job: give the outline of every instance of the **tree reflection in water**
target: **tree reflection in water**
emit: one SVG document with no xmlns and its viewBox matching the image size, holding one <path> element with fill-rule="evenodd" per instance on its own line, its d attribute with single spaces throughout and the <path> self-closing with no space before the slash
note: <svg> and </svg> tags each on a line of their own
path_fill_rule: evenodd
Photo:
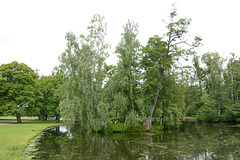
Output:
<svg viewBox="0 0 240 160">
<path fill-rule="evenodd" d="M 236 159 L 240 157 L 240 128 L 229 125 L 215 124 L 186 124 L 178 129 L 170 130 L 166 132 L 140 133 L 119 133 L 103 135 L 104 134 L 90 134 L 83 131 L 81 127 L 76 125 L 56 127 L 46 131 L 40 139 L 38 145 L 36 146 L 37 150 L 31 153 L 36 159 L 169 159 L 167 160 L 176 159 L 194 159 L 198 160 L 207 159 Z"/>
</svg>

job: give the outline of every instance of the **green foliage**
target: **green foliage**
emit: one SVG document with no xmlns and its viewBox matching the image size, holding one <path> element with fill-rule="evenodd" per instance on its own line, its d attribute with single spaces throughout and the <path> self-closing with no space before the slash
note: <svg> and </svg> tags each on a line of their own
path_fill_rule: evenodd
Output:
<svg viewBox="0 0 240 160">
<path fill-rule="evenodd" d="M 203 104 L 200 109 L 199 109 L 196 117 L 198 121 L 209 122 L 216 122 L 218 121 L 218 117 L 217 110 L 215 106 L 216 106 L 216 101 L 214 99 L 210 98 L 208 94 L 206 92 L 201 99 Z"/>
<path fill-rule="evenodd" d="M 240 60 L 235 54 L 231 53 L 228 61 L 215 52 L 209 52 L 202 55 L 202 57 L 196 55 L 195 48 L 201 45 L 201 37 L 195 37 L 191 43 L 187 42 L 188 28 L 191 23 L 191 19 L 182 18 L 176 21 L 175 19 L 177 15 L 176 9 L 174 5 L 168 22 L 165 22 L 167 31 L 164 35 L 150 37 L 146 46 L 141 46 L 138 40 L 138 24 L 130 20 L 123 26 L 123 31 L 121 39 L 116 47 L 115 53 L 118 57 L 118 61 L 117 65 L 107 65 L 105 61 L 109 54 L 108 51 L 110 45 L 104 41 L 107 34 L 107 24 L 104 22 L 105 18 L 99 15 L 94 15 L 88 27 L 88 34 L 77 36 L 71 32 L 67 33 L 65 38 L 67 42 L 65 52 L 59 57 L 60 65 L 54 69 L 53 76 L 43 76 L 39 78 L 37 74 L 29 67 L 22 63 L 15 62 L 0 65 L 0 115 L 6 115 L 13 114 L 20 117 L 20 114 L 29 115 L 35 115 L 39 114 L 40 119 L 44 119 L 48 116 L 54 116 L 59 117 L 61 113 L 66 118 L 72 119 L 75 122 L 80 124 L 89 130 L 98 131 L 112 130 L 113 131 L 123 131 L 140 126 L 144 122 L 151 125 L 151 122 L 159 124 L 178 125 L 184 118 L 184 116 L 192 116 L 196 117 L 198 121 L 207 122 L 219 122 L 217 121 L 237 122 L 240 118 L 240 73 Z M 182 66 L 178 64 L 180 59 L 187 60 L 192 58 L 193 66 Z"/>
<path fill-rule="evenodd" d="M 24 107 L 28 107 L 31 104 L 35 102 L 35 99 L 38 95 L 35 94 L 38 75 L 37 73 L 36 73 L 29 67 L 25 64 L 14 61 L 14 62 L 7 64 L 2 64 L 0 67 L 0 105 L 1 107 L 0 112 L 7 114 L 10 114 L 18 116 L 20 118 L 20 108 Z M 19 122 L 22 122 L 21 121 L 19 118 Z"/>
<path fill-rule="evenodd" d="M 109 124 L 108 127 L 107 132 L 129 132 L 140 131 L 144 131 L 144 127 L 143 129 L 142 125 L 134 125 L 136 126 L 131 125 L 127 125 L 123 123 L 112 123 L 114 124 Z"/>
<path fill-rule="evenodd" d="M 162 37 L 156 36 L 150 38 L 146 47 L 143 47 L 143 57 L 141 62 L 144 73 L 144 83 L 145 91 L 150 96 L 145 99 L 151 104 L 152 102 L 151 112 L 147 119 L 145 123 L 148 130 L 151 123 L 151 119 L 153 115 L 156 105 L 162 105 L 161 109 L 157 109 L 160 114 L 162 124 L 164 119 L 167 117 L 167 121 L 172 124 L 177 122 L 182 118 L 181 113 L 183 109 L 184 104 L 180 102 L 168 103 L 162 103 L 165 101 L 159 102 L 158 98 L 163 87 L 164 82 L 166 79 L 165 77 L 170 75 L 171 71 L 176 65 L 173 64 L 181 58 L 187 60 L 188 56 L 196 53 L 192 50 L 200 45 L 201 37 L 195 37 L 193 44 L 189 44 L 185 39 L 186 35 L 188 32 L 188 27 L 190 24 L 191 19 L 181 19 L 177 21 L 173 20 L 176 16 L 176 9 L 173 5 L 173 9 L 170 14 L 170 18 L 169 22 L 166 27 L 168 32 Z M 185 45 L 189 46 L 186 50 L 181 47 Z M 163 109 L 167 107 L 169 109 Z"/>
<path fill-rule="evenodd" d="M 132 125 L 137 125 L 140 120 L 139 116 L 142 112 L 142 106 L 138 92 L 140 91 L 139 86 L 140 75 L 138 62 L 139 60 L 139 56 L 140 44 L 137 39 L 138 29 L 138 25 L 132 21 L 128 20 L 127 24 L 123 27 L 124 31 L 122 34 L 122 38 L 117 47 L 115 51 L 119 59 L 117 66 L 114 69 L 115 72 L 110 72 L 109 78 L 106 85 L 104 89 L 104 95 L 105 99 L 108 104 L 109 108 L 109 117 L 123 117 L 127 125 L 131 124 Z"/>
<path fill-rule="evenodd" d="M 140 121 L 141 121 L 141 120 L 137 112 L 133 111 L 132 111 L 126 116 L 125 123 L 127 125 L 134 126 L 138 126 Z"/>
<path fill-rule="evenodd" d="M 59 104 L 61 99 L 61 95 L 59 91 L 59 88 L 62 83 L 62 79 L 60 77 L 54 76 L 43 76 L 39 79 L 38 88 L 40 92 L 39 94 L 43 97 L 36 99 L 35 104 L 35 112 L 39 113 L 39 117 L 42 121 L 44 118 L 44 117 L 51 116 L 58 116 L 60 113 Z"/>
<path fill-rule="evenodd" d="M 104 127 L 107 116 L 108 118 L 107 106 L 103 102 L 103 95 L 102 91 L 103 85 L 103 81 L 105 77 L 105 58 L 109 55 L 106 51 L 109 46 L 104 40 L 106 33 L 106 23 L 104 23 L 104 17 L 98 15 L 94 15 L 90 23 L 90 26 L 88 27 L 89 35 L 85 36 L 80 34 L 79 38 L 72 33 L 67 33 L 66 37 L 67 43 L 66 51 L 61 55 L 60 59 L 60 63 L 59 70 L 62 75 L 64 83 L 61 88 L 61 92 L 63 96 L 63 100 L 60 104 L 61 111 L 66 118 L 70 118 L 79 123 L 87 128 L 96 127 L 103 125 Z"/>
<path fill-rule="evenodd" d="M 150 128 L 152 130 L 150 131 L 159 130 L 164 130 L 164 126 L 160 124 L 156 124 L 155 122 L 155 124 L 153 123 Z"/>
</svg>

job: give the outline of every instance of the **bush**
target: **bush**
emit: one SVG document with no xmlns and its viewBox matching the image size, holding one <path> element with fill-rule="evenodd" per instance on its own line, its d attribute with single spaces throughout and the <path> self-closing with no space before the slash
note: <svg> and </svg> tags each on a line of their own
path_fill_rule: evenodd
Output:
<svg viewBox="0 0 240 160">
<path fill-rule="evenodd" d="M 218 122 L 218 119 L 219 117 L 216 109 L 213 109 L 207 106 L 202 106 L 198 111 L 197 116 L 196 114 L 196 119 L 201 122 Z"/>
</svg>

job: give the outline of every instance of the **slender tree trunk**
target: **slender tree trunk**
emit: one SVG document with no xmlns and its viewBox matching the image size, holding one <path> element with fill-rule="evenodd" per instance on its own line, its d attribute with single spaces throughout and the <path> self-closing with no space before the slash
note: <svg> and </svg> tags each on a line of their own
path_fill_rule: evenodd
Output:
<svg viewBox="0 0 240 160">
<path fill-rule="evenodd" d="M 218 99 L 218 114 L 220 117 L 221 113 L 221 101 L 219 97 Z"/>
<path fill-rule="evenodd" d="M 156 105 L 159 94 L 160 89 L 158 88 L 156 91 L 155 97 L 154 98 L 154 102 L 153 102 L 150 115 L 149 115 L 147 120 L 146 121 L 145 123 L 144 121 L 143 127 L 149 130 L 150 129 L 152 116 Z M 162 84 L 164 76 L 164 69 L 161 70 L 160 79 L 158 80 L 159 84 Z"/>
<path fill-rule="evenodd" d="M 22 123 L 20 115 L 20 113 L 18 113 L 16 114 L 17 122 L 18 123 Z"/>
<path fill-rule="evenodd" d="M 161 124 L 163 124 L 164 120 L 164 113 L 162 113 L 161 118 Z"/>
<path fill-rule="evenodd" d="M 234 90 L 232 85 L 231 95 L 232 101 L 233 103 L 234 101 L 234 96 L 233 91 L 234 93 L 233 89 Z M 230 72 L 231 74 L 231 82 L 233 85 L 233 76 L 232 72 Z"/>
<path fill-rule="evenodd" d="M 237 84 L 236 88 L 236 92 L 235 103 L 237 103 L 239 95 L 238 86 Z"/>
<path fill-rule="evenodd" d="M 199 83 L 200 93 L 202 97 L 202 81 L 203 80 L 199 79 Z"/>
</svg>

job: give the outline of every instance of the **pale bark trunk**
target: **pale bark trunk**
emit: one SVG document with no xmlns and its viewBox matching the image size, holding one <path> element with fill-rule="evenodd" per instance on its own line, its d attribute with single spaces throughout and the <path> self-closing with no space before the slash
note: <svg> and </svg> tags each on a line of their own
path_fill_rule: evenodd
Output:
<svg viewBox="0 0 240 160">
<path fill-rule="evenodd" d="M 234 101 L 234 97 L 233 90 L 234 90 L 232 86 L 231 96 L 232 98 L 232 103 Z M 233 85 L 233 74 L 231 72 L 231 82 Z"/>
<path fill-rule="evenodd" d="M 220 117 L 221 114 L 221 109 L 220 100 L 218 103 L 218 113 Z"/>
</svg>

